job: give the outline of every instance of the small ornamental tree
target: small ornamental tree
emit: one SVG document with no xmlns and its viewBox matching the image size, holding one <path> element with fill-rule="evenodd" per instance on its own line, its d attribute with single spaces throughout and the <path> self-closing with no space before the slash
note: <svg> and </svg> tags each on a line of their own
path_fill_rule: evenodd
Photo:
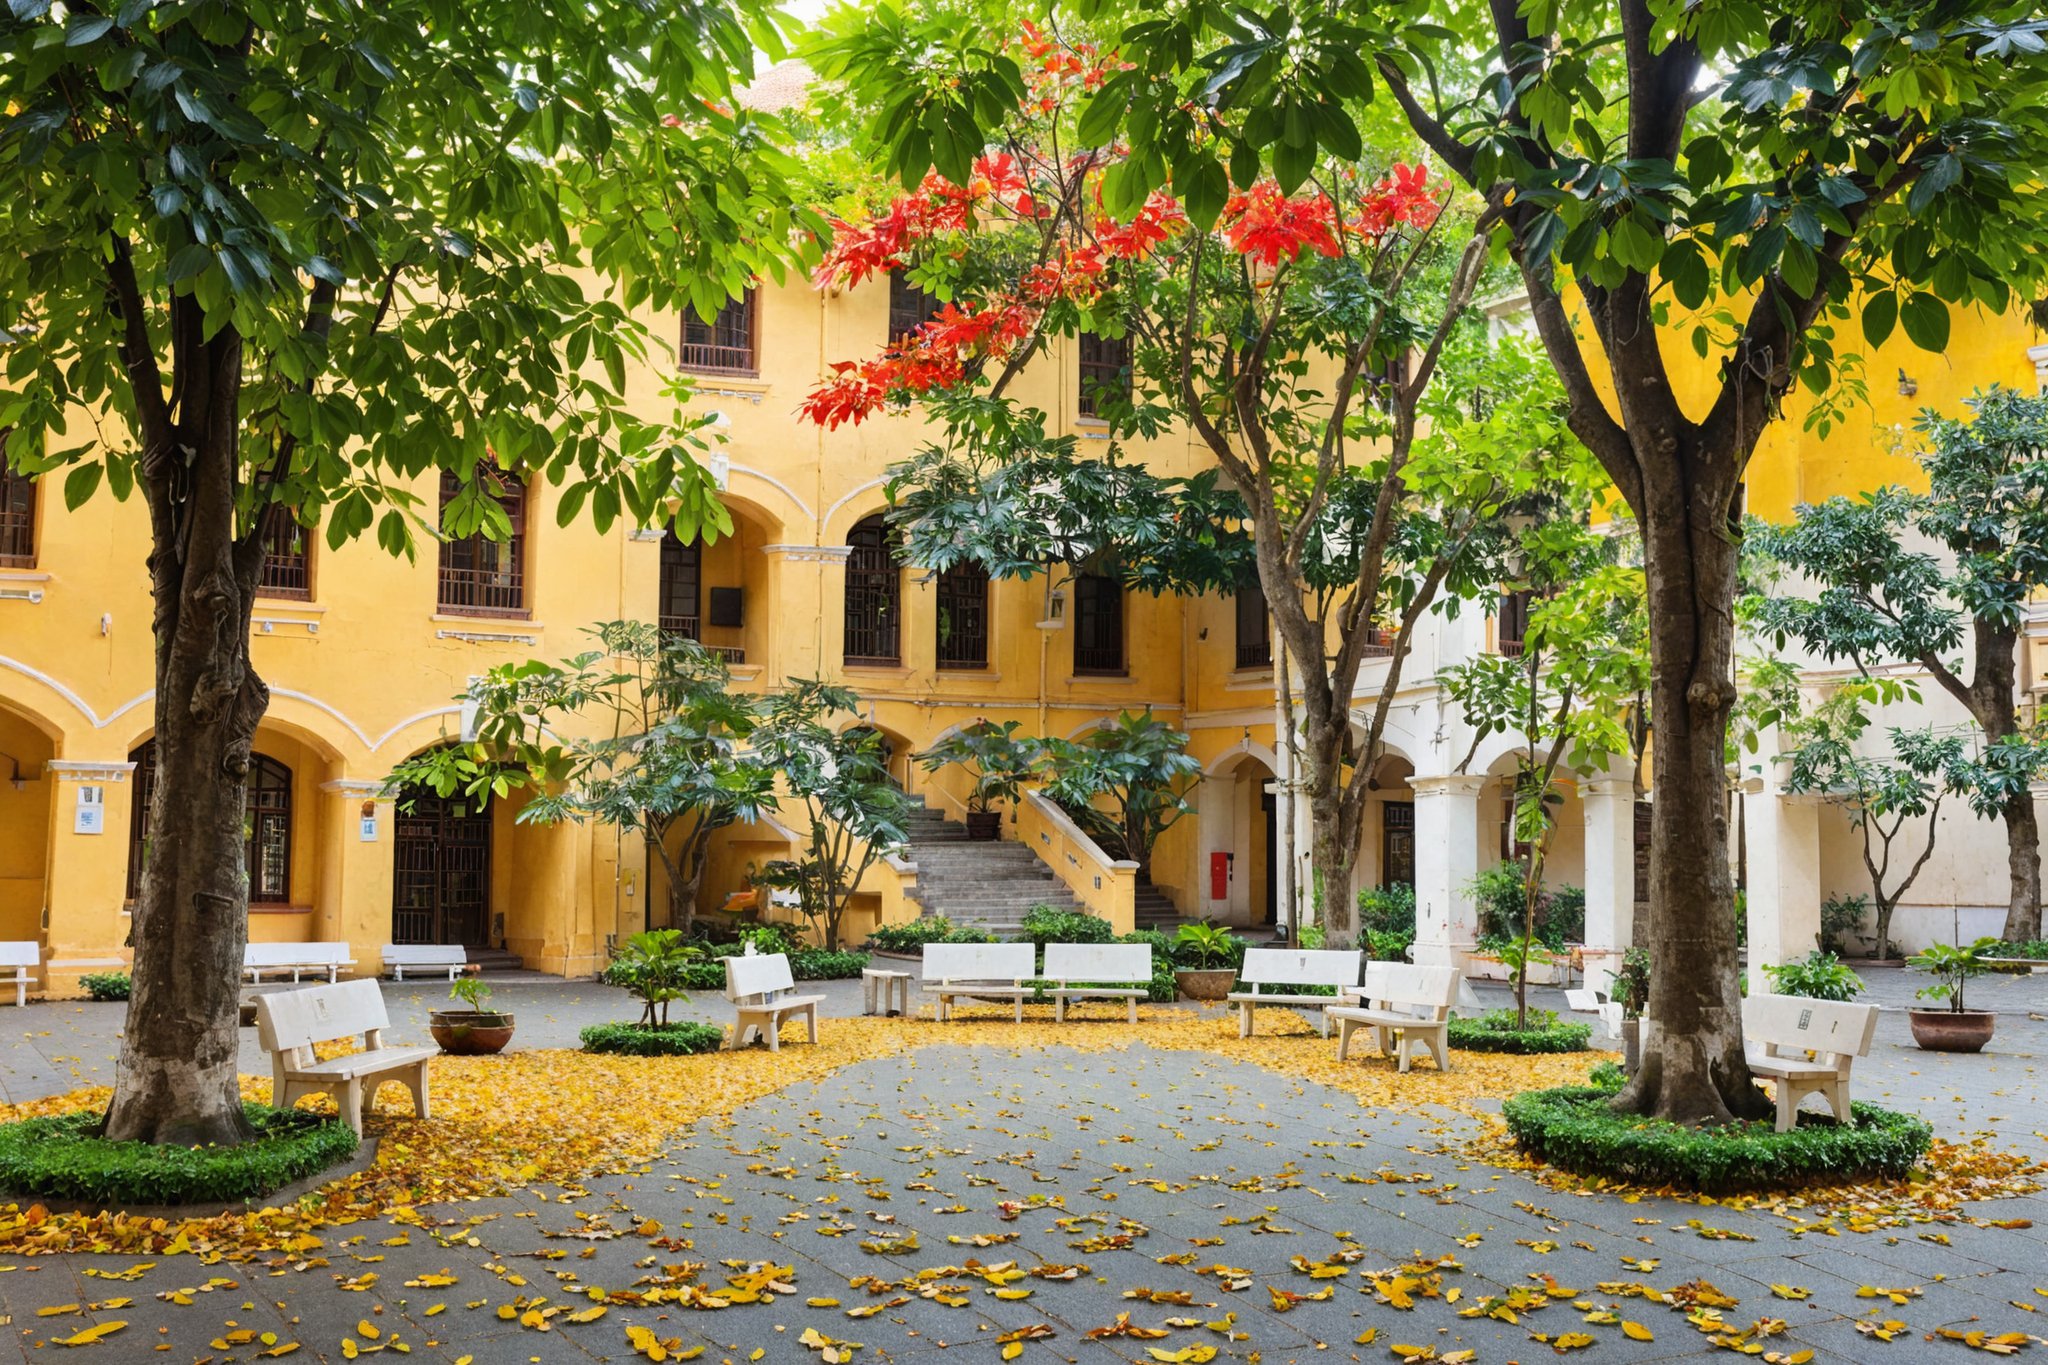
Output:
<svg viewBox="0 0 2048 1365">
<path fill-rule="evenodd" d="M 1925 413 L 1918 424 L 1927 445 L 1917 454 L 1931 484 L 1924 495 L 1889 486 L 1855 499 L 1839 497 L 1800 508 L 1791 526 L 1753 525 L 1751 537 L 1760 566 L 1792 571 L 1805 581 L 1780 584 L 1746 604 L 1757 628 L 1830 661 L 1849 661 L 1862 672 L 1897 660 L 1915 662 L 1964 708 L 1984 735 L 1971 802 L 2002 817 L 2008 841 L 2009 898 L 2004 937 L 2015 942 L 2041 937 L 2042 889 L 2039 827 L 2032 787 L 2048 770 L 2048 738 L 2022 724 L 2016 671 L 2026 603 L 2048 587 L 2048 400 L 1995 386 L 1971 399 L 1968 420 Z M 1946 553 L 1933 555 L 1908 543 L 1916 530 Z M 1968 665 L 1958 656 L 1968 637 Z"/>
<path fill-rule="evenodd" d="M 1130 70 L 1115 54 L 1026 30 L 1018 41 L 961 45 L 948 20 L 909 21 L 892 11 L 863 15 L 813 56 L 875 106 L 889 165 L 916 188 L 837 228 L 818 279 L 841 287 L 898 271 L 944 302 L 932 320 L 873 357 L 842 362 L 804 409 L 828 428 L 904 402 L 922 401 L 945 434 L 892 473 L 908 559 L 931 569 L 972 557 L 998 575 L 1090 561 L 1140 589 L 1229 590 L 1256 576 L 1281 641 L 1282 732 L 1311 813 L 1315 887 L 1333 947 L 1358 937 L 1350 880 L 1384 728 L 1419 620 L 1448 597 L 1493 583 L 1491 518 L 1518 491 L 1525 450 L 1569 442 L 1555 388 L 1517 343 L 1487 348 L 1466 311 L 1484 275 L 1490 210 L 1446 212 L 1447 192 L 1424 168 L 1393 161 L 1383 173 L 1360 173 L 1358 139 L 1283 186 L 1258 179 L 1233 192 L 1216 164 L 1197 160 L 1171 185 L 1109 143 L 1097 90 Z M 1129 358 L 1082 395 L 1111 438 L 1106 447 L 1048 435 L 1045 415 L 1006 397 L 1013 378 L 1054 340 L 1086 336 Z M 940 50 L 973 114 L 903 138 L 897 113 L 930 94 L 924 70 L 890 91 L 876 74 L 899 69 L 905 52 Z M 1160 477 L 1129 458 L 1140 441 L 1184 432 L 1218 469 L 1192 478 Z M 1368 658 L 1386 673 L 1365 715 L 1353 713 Z"/>
<path fill-rule="evenodd" d="M 842 916 L 870 867 L 903 841 L 910 800 L 887 773 L 884 736 L 876 729 L 856 722 L 860 701 L 852 690 L 814 680 L 796 679 L 768 697 L 764 720 L 753 736 L 753 754 L 784 778 L 783 810 L 800 809 L 798 857 L 774 861 L 762 869 L 761 884 L 796 892 L 800 912 L 820 928 L 827 951 L 838 951 Z"/>
<path fill-rule="evenodd" d="M 1107 832 L 1120 855 L 1138 864 L 1138 878 L 1149 881 L 1152 851 L 1162 833 L 1194 807 L 1185 799 L 1201 769 L 1201 763 L 1186 751 L 1189 736 L 1147 712 L 1124 712 L 1074 741 L 1055 738 L 1044 741 L 1047 794 L 1094 833 Z M 1106 800 L 1110 809 L 1103 813 L 1095 803 Z"/>
<path fill-rule="evenodd" d="M 606 0 L 552 7 L 498 0 L 398 0 L 320 7 L 223 1 L 105 5 L 13 0 L 0 21 L 0 328 L 8 342 L 0 405 L 6 462 L 77 507 L 102 487 L 145 503 L 154 634 L 155 801 L 145 815 L 151 854 L 132 919 L 133 996 L 105 1128 L 107 1138 L 181 1144 L 236 1143 L 251 1135 L 237 1092 L 238 983 L 247 928 L 242 816 L 251 745 L 270 693 L 250 661 L 249 624 L 266 547 L 285 522 L 322 529 L 331 548 L 372 531 L 385 551 L 413 555 L 417 539 L 510 529 L 491 493 L 502 478 L 548 478 L 565 521 L 587 505 L 601 530 L 629 510 L 642 525 L 673 519 L 684 537 L 727 529 L 686 420 L 628 401 L 627 368 L 660 355 L 639 319 L 692 306 L 706 315 L 824 225 L 788 208 L 797 164 L 773 149 L 774 121 L 731 107 L 733 85 L 782 42 L 760 0 L 704 8 Z M 414 482 L 443 471 L 461 482 L 443 517 L 419 508 Z"/>
<path fill-rule="evenodd" d="M 760 699 L 735 691 L 723 658 L 696 642 L 646 623 L 615 621 L 592 628 L 602 647 L 552 666 L 538 661 L 497 666 L 473 683 L 465 696 L 476 706 L 475 740 L 426 750 L 394 769 L 389 786 L 422 785 L 445 797 L 459 791 L 479 803 L 521 792 L 528 796 L 517 817 L 522 824 L 591 820 L 643 835 L 668 876 L 670 924 L 688 935 L 714 833 L 758 818 L 775 807 L 775 770 L 745 746 L 763 717 Z"/>
</svg>

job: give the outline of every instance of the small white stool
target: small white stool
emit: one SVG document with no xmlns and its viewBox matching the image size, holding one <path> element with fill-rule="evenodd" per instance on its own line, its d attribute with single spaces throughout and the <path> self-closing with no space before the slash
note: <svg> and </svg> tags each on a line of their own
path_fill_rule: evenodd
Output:
<svg viewBox="0 0 2048 1365">
<path fill-rule="evenodd" d="M 908 972 L 875 968 L 867 968 L 862 971 L 863 1015 L 876 1015 L 879 995 L 880 1012 L 884 1014 L 909 1014 L 909 988 L 912 974 Z"/>
</svg>

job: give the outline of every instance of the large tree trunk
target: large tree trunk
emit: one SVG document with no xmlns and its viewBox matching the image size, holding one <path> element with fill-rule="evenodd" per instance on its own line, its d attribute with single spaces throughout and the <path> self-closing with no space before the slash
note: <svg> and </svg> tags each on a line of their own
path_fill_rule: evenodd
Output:
<svg viewBox="0 0 2048 1365">
<path fill-rule="evenodd" d="M 1325 947 L 1346 950 L 1360 945 L 1352 885 L 1356 848 L 1356 832 L 1348 830 L 1344 807 L 1343 757 L 1348 737 L 1348 707 L 1324 715 L 1316 705 L 1307 724 L 1306 789 L 1310 807 L 1311 834 L 1310 905 L 1325 931 Z"/>
<path fill-rule="evenodd" d="M 1974 665 L 1965 703 L 1991 743 L 2017 735 L 2017 666 L 2018 632 L 1978 620 L 1973 627 Z M 2041 886 L 2040 831 L 2032 792 L 2021 789 L 2001 810 L 2008 840 L 2009 903 L 2002 937 L 2010 941 L 2028 941 L 2041 937 Z"/>
<path fill-rule="evenodd" d="M 147 824 L 149 857 L 132 923 L 133 983 L 116 1084 L 104 1125 L 108 1138 L 178 1144 L 237 1143 L 251 1135 L 237 1096 L 239 981 L 248 924 L 243 811 L 252 740 L 269 695 L 249 662 L 249 623 L 262 546 L 257 536 L 234 539 L 241 342 L 231 326 L 189 351 L 191 361 L 177 376 L 184 393 L 169 441 L 145 451 L 144 477 L 150 493 L 154 545 L 148 560 L 154 602 L 156 786 Z M 196 315 L 196 305 L 185 299 L 177 312 Z"/>
<path fill-rule="evenodd" d="M 1687 475 L 1688 451 L 1665 449 L 1646 461 L 1645 505 L 1639 509 L 1644 540 L 1652 664 L 1653 836 L 1647 923 L 1637 928 L 1654 961 L 1640 1068 L 1614 1102 L 1615 1109 L 1687 1123 L 1714 1122 L 1763 1113 L 1769 1107 L 1745 1064 L 1741 1029 L 1740 962 L 1732 908 L 1725 740 L 1734 694 L 1734 600 L 1738 550 L 1730 528 L 1731 485 L 1724 498 L 1710 489 L 1715 480 Z"/>
<path fill-rule="evenodd" d="M 2042 896 L 2039 822 L 2032 793 L 2024 790 L 2008 802 L 2002 813 L 2007 832 L 2010 887 L 2010 900 L 2002 937 L 2011 942 L 2035 941 L 2042 937 Z"/>
</svg>

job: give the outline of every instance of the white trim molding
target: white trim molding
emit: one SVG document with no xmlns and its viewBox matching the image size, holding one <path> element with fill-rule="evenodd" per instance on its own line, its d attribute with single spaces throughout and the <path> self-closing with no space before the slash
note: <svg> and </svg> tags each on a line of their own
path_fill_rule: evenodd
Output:
<svg viewBox="0 0 2048 1365">
<path fill-rule="evenodd" d="M 96 761 L 51 759 L 42 764 L 45 775 L 61 781 L 101 784 L 127 782 L 137 765 L 127 761 Z"/>
<path fill-rule="evenodd" d="M 762 546 L 762 553 L 772 558 L 780 558 L 790 562 L 816 562 L 844 564 L 848 561 L 851 551 L 851 546 L 838 546 L 787 544 L 771 544 Z"/>
</svg>

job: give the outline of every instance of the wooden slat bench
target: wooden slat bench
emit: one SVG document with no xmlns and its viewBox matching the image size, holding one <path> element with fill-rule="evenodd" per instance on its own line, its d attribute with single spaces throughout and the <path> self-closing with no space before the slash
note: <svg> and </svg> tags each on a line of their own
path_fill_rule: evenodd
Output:
<svg viewBox="0 0 2048 1365">
<path fill-rule="evenodd" d="M 1325 1013 L 1339 1021 L 1338 1060 L 1347 1060 L 1352 1035 L 1361 1028 L 1373 1029 L 1381 1055 L 1398 1057 L 1398 1070 L 1403 1073 L 1410 1071 L 1414 1048 L 1419 1044 L 1435 1061 L 1439 1070 L 1449 1071 L 1447 1036 L 1449 1012 L 1457 997 L 1460 978 L 1456 969 L 1448 966 L 1420 966 L 1402 963 L 1372 962 L 1366 967 L 1366 981 L 1361 991 L 1362 1004 L 1332 1007 Z"/>
<path fill-rule="evenodd" d="M 1850 1119 L 1849 1081 L 1854 1058 L 1868 1055 L 1880 1010 L 1873 1005 L 1768 994 L 1752 994 L 1743 1001 L 1743 1032 L 1751 1074 L 1773 1081 L 1776 1094 L 1776 1130 L 1791 1131 L 1802 1099 L 1809 1093 L 1823 1096 L 1837 1121 L 1846 1122 Z"/>
<path fill-rule="evenodd" d="M 25 1006 L 27 993 L 31 983 L 30 971 L 40 965 L 40 946 L 38 941 L 0 941 L 0 968 L 12 968 L 11 982 L 16 990 L 17 1006 Z M 8 978 L 0 977 L 0 984 L 5 984 Z"/>
<path fill-rule="evenodd" d="M 465 948 L 460 945 L 408 944 L 404 945 L 384 945 L 381 954 L 384 969 L 397 981 L 403 981 L 408 969 L 419 975 L 445 974 L 445 979 L 452 981 L 461 974 L 478 972 L 481 968 L 468 962 Z"/>
<path fill-rule="evenodd" d="M 1149 984 L 1132 987 L 1119 983 L 1149 982 L 1152 974 L 1152 950 L 1149 944 L 1095 944 L 1049 943 L 1045 946 L 1042 978 L 1052 982 L 1056 1022 L 1064 1022 L 1068 1001 L 1089 998 L 1126 999 L 1130 1024 L 1138 1022 L 1137 1003 L 1149 994 Z"/>
<path fill-rule="evenodd" d="M 260 1044 L 273 1055 L 273 1105 L 287 1109 L 306 1094 L 325 1093 L 334 1096 L 342 1117 L 360 1136 L 365 1112 L 374 1107 L 375 1094 L 383 1079 L 397 1080 L 411 1092 L 417 1117 L 430 1118 L 427 1063 L 437 1050 L 430 1047 L 384 1047 L 381 1035 L 390 1024 L 378 982 L 367 979 L 263 994 L 255 1002 Z M 364 1051 L 322 1061 L 315 1056 L 316 1044 L 360 1036 Z"/>
<path fill-rule="evenodd" d="M 758 1032 L 772 1051 L 779 1051 L 779 1030 L 786 1017 L 795 1016 L 805 1020 L 809 1043 L 818 1043 L 817 1007 L 825 998 L 821 995 L 797 995 L 788 956 L 780 953 L 732 956 L 723 959 L 726 969 L 725 995 L 736 1007 L 736 1021 L 724 1047 L 729 1051 L 747 1045 Z"/>
<path fill-rule="evenodd" d="M 1000 997 L 1014 999 L 1016 1021 L 1022 1023 L 1024 1002 L 1034 991 L 1022 983 L 1036 976 L 1036 949 L 1029 942 L 985 944 L 953 943 L 924 944 L 921 968 L 922 992 L 936 996 L 936 1019 L 942 1023 L 949 1017 L 951 1001 L 959 997 Z"/>
<path fill-rule="evenodd" d="M 1253 1011 L 1260 1005 L 1317 1009 L 1321 1036 L 1329 1037 L 1328 1007 L 1341 1003 L 1341 995 L 1357 988 L 1363 953 L 1352 950 L 1247 949 L 1238 983 L 1251 989 L 1229 993 L 1228 1000 L 1239 1005 L 1240 1038 L 1253 1036 Z M 1281 984 L 1334 986 L 1337 995 L 1276 994 L 1260 989 Z"/>
<path fill-rule="evenodd" d="M 316 941 L 306 942 L 248 943 L 245 948 L 244 972 L 252 982 L 262 982 L 266 973 L 280 976 L 289 971 L 293 983 L 299 982 L 303 974 L 325 975 L 330 983 L 338 981 L 341 970 L 356 965 L 347 942 Z"/>
</svg>

